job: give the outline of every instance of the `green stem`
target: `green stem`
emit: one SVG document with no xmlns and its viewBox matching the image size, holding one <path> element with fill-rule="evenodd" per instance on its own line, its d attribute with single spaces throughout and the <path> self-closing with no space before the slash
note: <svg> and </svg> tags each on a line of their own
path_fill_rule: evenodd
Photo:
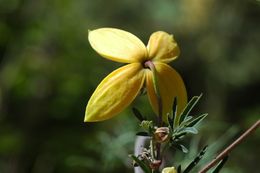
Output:
<svg viewBox="0 0 260 173">
<path fill-rule="evenodd" d="M 152 158 L 155 159 L 154 143 L 152 138 L 151 137 L 150 143 L 150 147 Z"/>
<path fill-rule="evenodd" d="M 153 84 L 157 99 L 158 103 L 158 127 L 161 127 L 162 125 L 162 100 L 161 95 L 159 89 L 158 75 L 156 70 L 155 66 L 152 61 L 146 61 L 145 63 L 145 67 L 147 67 L 152 71 L 153 75 Z"/>
</svg>

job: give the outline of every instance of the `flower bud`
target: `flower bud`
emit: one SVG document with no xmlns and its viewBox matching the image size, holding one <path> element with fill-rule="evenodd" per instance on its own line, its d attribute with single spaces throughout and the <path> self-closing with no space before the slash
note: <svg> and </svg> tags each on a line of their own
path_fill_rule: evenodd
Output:
<svg viewBox="0 0 260 173">
<path fill-rule="evenodd" d="M 158 169 L 160 166 L 162 162 L 161 160 L 155 160 L 150 163 L 150 167 L 153 169 Z"/>
<path fill-rule="evenodd" d="M 154 134 L 154 135 L 156 142 L 161 143 L 162 143 L 168 140 L 169 136 L 169 128 L 167 127 L 160 127 L 158 128 L 157 128 Z"/>
<path fill-rule="evenodd" d="M 167 167 L 163 169 L 162 172 L 163 173 L 177 173 L 176 169 L 173 167 Z"/>
</svg>

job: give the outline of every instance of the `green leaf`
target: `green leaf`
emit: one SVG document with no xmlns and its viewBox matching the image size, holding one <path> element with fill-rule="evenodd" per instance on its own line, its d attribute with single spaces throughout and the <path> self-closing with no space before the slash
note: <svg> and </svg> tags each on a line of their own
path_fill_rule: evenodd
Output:
<svg viewBox="0 0 260 173">
<path fill-rule="evenodd" d="M 187 116 L 188 116 L 190 112 L 193 108 L 198 102 L 202 96 L 202 94 L 199 96 L 194 96 L 189 102 L 186 106 L 182 113 L 181 113 L 179 121 L 177 124 L 179 125 L 182 121 L 183 122 L 186 117 Z"/>
<path fill-rule="evenodd" d="M 218 172 L 222 169 L 224 165 L 227 161 L 229 156 L 228 155 L 224 157 L 212 172 L 213 173 L 220 173 Z"/>
<path fill-rule="evenodd" d="M 186 122 L 190 121 L 193 117 L 191 116 L 186 116 L 184 120 L 184 122 Z"/>
<path fill-rule="evenodd" d="M 142 117 L 142 115 L 138 109 L 134 107 L 133 109 L 132 107 L 132 110 L 136 118 L 142 122 L 144 120 L 146 120 L 146 117 L 145 119 L 143 115 Z"/>
<path fill-rule="evenodd" d="M 178 119 L 176 118 L 177 116 L 177 99 L 175 96 L 172 108 L 173 118 L 172 122 L 173 120 L 173 124 L 171 125 L 172 127 L 173 130 L 173 127 L 177 127 L 178 123 L 177 125 L 178 122 Z"/>
<path fill-rule="evenodd" d="M 172 136 L 176 139 L 178 139 L 182 137 L 188 133 L 184 132 L 181 132 L 183 133 L 177 133 Z"/>
<path fill-rule="evenodd" d="M 171 128 L 172 130 L 173 128 L 173 121 L 174 123 L 173 119 L 173 117 L 172 119 L 170 114 L 167 114 L 168 121 L 169 125 Z"/>
<path fill-rule="evenodd" d="M 131 157 L 142 169 L 145 173 L 152 173 L 152 171 L 150 167 L 146 165 L 143 161 L 139 160 L 135 155 L 129 155 L 129 157 Z"/>
<path fill-rule="evenodd" d="M 208 114 L 206 113 L 199 116 L 200 117 L 195 118 L 191 121 L 184 126 L 191 127 L 192 127 L 199 123 L 205 118 L 206 118 Z"/>
<path fill-rule="evenodd" d="M 197 134 L 198 132 L 198 130 L 194 127 L 185 127 L 187 128 L 183 128 L 180 132 L 181 133 L 186 133 Z"/>
<path fill-rule="evenodd" d="M 199 153 L 195 158 L 187 167 L 183 172 L 184 173 L 189 173 L 198 163 L 202 158 L 204 155 L 208 147 L 209 146 L 205 146 Z"/>
</svg>

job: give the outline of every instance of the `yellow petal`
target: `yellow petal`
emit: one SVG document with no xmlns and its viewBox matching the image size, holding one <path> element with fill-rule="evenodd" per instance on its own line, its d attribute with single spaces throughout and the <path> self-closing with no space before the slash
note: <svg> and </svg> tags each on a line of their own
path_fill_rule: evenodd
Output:
<svg viewBox="0 0 260 173">
<path fill-rule="evenodd" d="M 145 46 L 139 38 L 138 38 L 134 35 L 128 32 L 119 29 L 111 28 L 101 28 L 91 31 L 89 31 L 89 35 L 88 38 L 92 48 L 102 56 L 108 59 L 119 62 L 128 63 L 137 62 L 141 62 L 145 60 L 147 56 L 147 51 Z"/>
<path fill-rule="evenodd" d="M 137 95 L 143 85 L 144 79 L 144 72 L 140 63 L 133 63 L 124 66 L 114 71 L 107 76 L 99 85 L 94 92 L 90 99 L 86 108 L 85 118 L 85 122 L 89 122 L 100 121 L 105 120 L 111 118 L 122 111 L 124 109 L 132 102 Z"/>
<path fill-rule="evenodd" d="M 167 167 L 163 169 L 162 172 L 163 173 L 177 173 L 176 169 L 173 167 Z"/>
<path fill-rule="evenodd" d="M 187 104 L 187 95 L 184 83 L 181 77 L 175 70 L 165 63 L 156 62 L 154 63 L 157 73 L 157 78 L 159 85 L 159 91 L 161 96 L 163 108 L 163 117 L 164 121 L 167 121 L 167 113 L 171 113 L 174 99 L 176 96 L 177 100 L 177 114 L 179 115 Z M 153 75 L 151 71 L 150 72 L 146 72 L 146 82 L 147 90 L 150 102 L 155 112 L 158 114 L 158 103 L 153 84 Z"/>
<path fill-rule="evenodd" d="M 169 35 L 168 33 L 161 31 L 157 31 L 151 35 L 147 46 L 148 52 L 148 56 L 154 60 L 152 61 L 159 61 L 167 63 L 177 58 L 177 57 L 180 53 L 180 50 L 177 44 L 174 39 L 173 35 Z"/>
</svg>

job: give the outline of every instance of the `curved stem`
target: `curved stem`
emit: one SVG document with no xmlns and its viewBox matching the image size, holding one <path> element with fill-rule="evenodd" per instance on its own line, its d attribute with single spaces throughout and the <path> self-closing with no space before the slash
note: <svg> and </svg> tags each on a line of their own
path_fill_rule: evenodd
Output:
<svg viewBox="0 0 260 173">
<path fill-rule="evenodd" d="M 245 132 L 237 139 L 230 145 L 224 150 L 213 160 L 208 164 L 201 170 L 200 169 L 199 173 L 205 173 L 214 166 L 222 160 L 226 156 L 239 144 L 248 136 L 259 127 L 260 123 L 260 120 L 259 120 L 256 122 Z"/>
<path fill-rule="evenodd" d="M 144 63 L 145 67 L 147 67 L 152 71 L 153 75 L 153 83 L 155 92 L 157 97 L 158 105 L 158 115 L 159 119 L 158 120 L 158 125 L 159 127 L 162 126 L 162 100 L 159 88 L 158 76 L 155 66 L 152 61 L 147 61 Z"/>
</svg>

